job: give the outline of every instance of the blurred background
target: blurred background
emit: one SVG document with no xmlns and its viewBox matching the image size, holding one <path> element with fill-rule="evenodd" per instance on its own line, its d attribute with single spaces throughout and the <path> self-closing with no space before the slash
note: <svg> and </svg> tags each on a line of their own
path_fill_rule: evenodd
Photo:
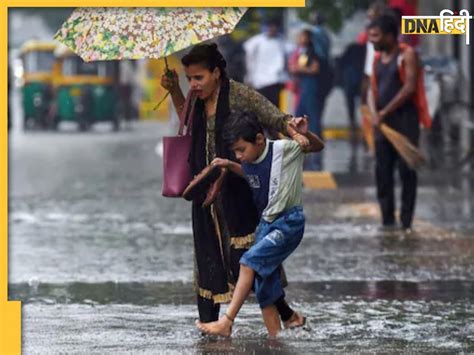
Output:
<svg viewBox="0 0 474 355">
<path fill-rule="evenodd" d="M 75 123 L 80 131 L 89 130 L 95 123 L 110 122 L 114 131 L 132 121 L 155 120 L 168 121 L 171 111 L 171 103 L 162 105 L 156 110 L 152 110 L 165 93 L 158 83 L 164 64 L 162 60 L 147 60 L 86 63 L 54 42 L 52 37 L 73 10 L 69 8 L 44 9 L 38 8 L 9 8 L 9 73 L 10 103 L 9 126 L 15 130 L 56 129 L 65 123 Z M 304 28 L 321 28 L 330 43 L 324 50 L 331 72 L 327 99 L 324 106 L 322 122 L 328 138 L 345 138 L 360 126 L 359 102 L 367 37 L 364 33 L 368 21 L 367 10 L 373 1 L 309 1 L 305 9 L 250 9 L 232 34 L 219 38 L 218 43 L 227 60 L 230 77 L 238 81 L 250 83 L 252 79 L 247 76 L 244 42 L 264 30 L 267 19 L 277 20 L 288 60 L 297 46 L 298 34 Z M 460 141 L 459 129 L 463 126 L 463 112 L 446 112 L 455 100 L 472 106 L 472 46 L 466 46 L 464 36 L 402 36 L 401 40 L 415 46 L 420 54 L 426 73 L 425 81 L 430 111 L 436 122 L 435 129 L 441 130 L 446 144 L 470 144 Z M 401 15 L 438 14 L 443 8 L 468 8 L 469 2 L 460 0 L 448 2 L 440 0 L 431 2 L 403 1 L 388 1 L 387 5 Z M 285 85 L 281 92 L 280 109 L 290 112 L 294 111 L 295 96 L 290 85 Z M 172 67 L 180 71 L 179 54 L 170 58 Z M 456 111 L 468 111 L 466 107 Z"/>
</svg>

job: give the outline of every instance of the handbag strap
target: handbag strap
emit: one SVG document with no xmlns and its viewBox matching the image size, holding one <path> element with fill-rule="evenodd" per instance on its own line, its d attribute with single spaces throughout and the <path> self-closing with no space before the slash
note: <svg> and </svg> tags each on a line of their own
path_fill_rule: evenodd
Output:
<svg viewBox="0 0 474 355">
<path fill-rule="evenodd" d="M 187 96 L 185 100 L 184 106 L 179 117 L 180 123 L 178 133 L 179 136 L 186 135 L 191 135 L 192 130 L 193 114 L 194 111 L 193 108 L 195 100 L 195 95 L 190 91 Z M 184 129 L 186 126 L 186 132 L 184 135 Z"/>
</svg>

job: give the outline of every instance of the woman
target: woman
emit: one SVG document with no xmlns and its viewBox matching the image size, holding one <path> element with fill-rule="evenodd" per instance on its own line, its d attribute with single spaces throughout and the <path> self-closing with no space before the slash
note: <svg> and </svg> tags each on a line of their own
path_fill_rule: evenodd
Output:
<svg viewBox="0 0 474 355">
<path fill-rule="evenodd" d="M 318 86 L 319 62 L 314 50 L 311 38 L 311 30 L 304 30 L 299 34 L 298 41 L 298 47 L 291 56 L 289 62 L 289 72 L 292 74 L 298 90 L 297 104 L 295 114 L 297 116 L 307 115 L 309 118 L 309 126 L 310 130 L 320 137 L 322 136 L 321 119 L 321 112 L 320 107 L 323 103 L 318 100 L 318 90 L 322 89 Z M 305 164 L 305 168 L 312 170 L 321 170 L 320 153 L 311 157 L 307 157 Z"/>
<path fill-rule="evenodd" d="M 227 174 L 217 199 L 208 209 L 201 206 L 205 198 L 204 194 L 192 201 L 192 217 L 196 267 L 196 281 L 198 310 L 201 322 L 210 322 L 218 319 L 220 304 L 230 301 L 239 270 L 239 259 L 254 241 L 254 232 L 259 219 L 253 202 L 251 192 L 246 180 L 234 174 Z M 189 159 L 192 172 L 195 176 L 216 157 L 233 159 L 231 152 L 222 141 L 222 128 L 231 111 L 244 108 L 257 114 L 263 125 L 275 129 L 284 134 L 291 134 L 300 144 L 305 145 L 309 143 L 294 131 L 288 132 L 287 120 L 291 117 L 280 111 L 261 95 L 244 85 L 228 79 L 225 72 L 226 62 L 217 48 L 217 44 L 202 44 L 195 47 L 181 60 L 190 86 L 190 94 L 193 98 L 192 147 Z M 185 98 L 179 86 L 176 71 L 167 71 L 161 78 L 162 86 L 170 92 L 176 109 L 179 115 L 184 108 Z M 283 297 L 275 305 L 286 327 L 302 325 L 303 319 L 299 314 L 290 310 Z"/>
</svg>

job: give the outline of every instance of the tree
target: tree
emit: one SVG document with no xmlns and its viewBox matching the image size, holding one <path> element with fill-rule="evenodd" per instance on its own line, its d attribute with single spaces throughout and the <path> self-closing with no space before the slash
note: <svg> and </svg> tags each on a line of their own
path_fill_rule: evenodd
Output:
<svg viewBox="0 0 474 355">
<path fill-rule="evenodd" d="M 311 17 L 316 13 L 321 14 L 325 20 L 326 25 L 336 33 L 340 30 L 345 19 L 349 17 L 358 10 L 363 9 L 367 9 L 372 1 L 370 0 L 307 0 L 305 8 L 298 8 L 298 14 L 301 19 L 305 21 L 310 22 Z"/>
</svg>

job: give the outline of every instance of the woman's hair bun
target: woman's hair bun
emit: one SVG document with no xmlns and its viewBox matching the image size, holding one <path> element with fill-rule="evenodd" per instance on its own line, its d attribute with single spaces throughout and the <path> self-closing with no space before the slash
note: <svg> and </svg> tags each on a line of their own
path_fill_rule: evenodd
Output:
<svg viewBox="0 0 474 355">
<path fill-rule="evenodd" d="M 226 61 L 220 52 L 216 43 L 212 42 L 211 43 L 199 44 L 193 47 L 189 53 L 182 58 L 183 65 L 188 66 L 192 64 L 200 63 L 206 66 L 210 71 L 217 67 L 221 70 L 221 75 L 226 76 L 225 69 L 227 65 Z"/>
</svg>

